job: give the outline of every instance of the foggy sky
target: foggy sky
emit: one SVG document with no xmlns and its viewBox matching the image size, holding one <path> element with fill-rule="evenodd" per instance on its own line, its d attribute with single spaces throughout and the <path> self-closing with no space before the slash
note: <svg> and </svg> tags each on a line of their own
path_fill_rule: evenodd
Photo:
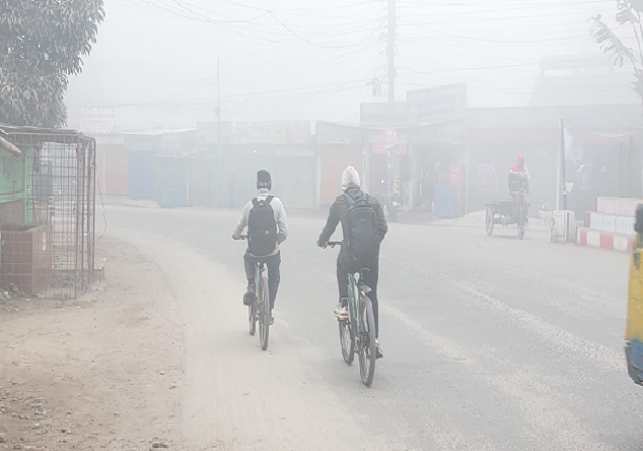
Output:
<svg viewBox="0 0 643 451">
<path fill-rule="evenodd" d="M 80 127 L 80 114 L 84 106 L 117 106 L 118 127 L 123 130 L 158 127 L 167 128 L 194 127 L 197 120 L 214 120 L 217 95 L 217 57 L 221 63 L 222 120 L 310 120 L 359 121 L 359 102 L 386 100 L 386 85 L 380 97 L 374 97 L 368 82 L 377 77 L 386 84 L 386 0 L 105 0 L 106 20 L 100 25 L 98 41 L 80 76 L 71 81 L 67 97 L 70 114 L 69 127 Z M 397 68 L 397 100 L 404 100 L 406 90 L 461 81 L 467 82 L 470 106 L 526 106 L 542 56 L 600 53 L 590 35 L 588 19 L 598 12 L 611 19 L 615 12 L 615 1 L 545 0 L 398 0 Z"/>
</svg>

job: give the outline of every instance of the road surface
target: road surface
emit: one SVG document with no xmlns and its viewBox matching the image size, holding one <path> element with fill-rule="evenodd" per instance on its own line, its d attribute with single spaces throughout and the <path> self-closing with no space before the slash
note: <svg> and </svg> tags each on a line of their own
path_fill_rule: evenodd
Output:
<svg viewBox="0 0 643 451">
<path fill-rule="evenodd" d="M 481 227 L 392 224 L 382 250 L 380 285 L 380 338 L 386 357 L 378 363 L 373 387 L 362 386 L 357 366 L 347 367 L 341 358 L 336 321 L 331 314 L 337 300 L 334 261 L 337 251 L 317 249 L 314 244 L 324 222 L 319 218 L 290 217 L 291 235 L 282 248 L 282 280 L 268 352 L 261 352 L 257 337 L 249 337 L 242 297 L 245 285 L 242 267 L 244 244 L 230 240 L 238 212 L 107 208 L 107 232 L 135 244 L 159 263 L 177 299 L 185 326 L 185 378 L 183 382 L 182 427 L 183 439 L 197 446 L 219 445 L 224 450 L 260 450 L 639 450 L 643 445 L 643 390 L 628 379 L 622 347 L 625 316 L 628 255 L 549 243 L 547 235 L 528 230 L 524 241 L 517 241 L 515 229 L 500 230 L 488 238 Z"/>
</svg>

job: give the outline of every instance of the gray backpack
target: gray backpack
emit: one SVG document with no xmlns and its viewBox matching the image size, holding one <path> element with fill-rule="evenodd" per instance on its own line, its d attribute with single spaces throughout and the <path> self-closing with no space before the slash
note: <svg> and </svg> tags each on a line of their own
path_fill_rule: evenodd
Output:
<svg viewBox="0 0 643 451">
<path fill-rule="evenodd" d="M 275 196 L 269 196 L 264 200 L 259 200 L 255 197 L 252 201 L 253 206 L 249 212 L 248 223 L 248 249 L 250 254 L 257 257 L 262 257 L 270 255 L 275 251 L 278 241 L 277 225 L 274 211 L 270 204 Z"/>
<path fill-rule="evenodd" d="M 381 238 L 379 232 L 377 216 L 375 209 L 365 198 L 364 194 L 359 199 L 354 199 L 347 194 L 344 194 L 349 206 L 347 221 L 347 248 L 350 259 L 350 265 L 355 271 L 369 267 L 376 262 L 379 252 Z"/>
</svg>

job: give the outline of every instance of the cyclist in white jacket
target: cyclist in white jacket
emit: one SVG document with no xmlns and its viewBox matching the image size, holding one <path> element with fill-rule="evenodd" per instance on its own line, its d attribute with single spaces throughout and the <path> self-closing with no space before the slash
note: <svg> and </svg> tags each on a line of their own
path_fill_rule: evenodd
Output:
<svg viewBox="0 0 643 451">
<path fill-rule="evenodd" d="M 271 175 L 267 170 L 260 170 L 257 174 L 257 183 L 258 195 L 246 204 L 233 234 L 233 239 L 239 240 L 247 226 L 249 235 L 248 248 L 244 256 L 244 263 L 248 284 L 247 292 L 244 296 L 244 305 L 251 305 L 256 299 L 256 288 L 254 279 L 255 271 L 254 267 L 256 262 L 265 262 L 268 273 L 271 311 L 274 307 L 280 281 L 280 265 L 281 261 L 280 244 L 284 242 L 288 235 L 288 229 L 286 215 L 283 204 L 279 198 L 270 194 L 272 186 Z M 267 214 L 269 208 L 273 211 Z"/>
</svg>

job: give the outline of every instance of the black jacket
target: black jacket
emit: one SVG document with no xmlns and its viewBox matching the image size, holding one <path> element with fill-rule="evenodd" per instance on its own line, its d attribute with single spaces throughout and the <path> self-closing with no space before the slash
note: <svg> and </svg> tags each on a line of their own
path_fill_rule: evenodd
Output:
<svg viewBox="0 0 643 451">
<path fill-rule="evenodd" d="M 347 224 L 349 205 L 347 200 L 343 194 L 337 197 L 330 209 L 328 220 L 319 238 L 319 244 L 327 243 L 331 238 L 340 222 L 341 222 L 343 233 L 343 237 L 347 237 Z M 388 230 L 386 219 L 381 205 L 375 197 L 363 192 L 359 187 L 351 186 L 344 192 L 352 198 L 357 199 L 364 196 L 367 202 L 372 205 L 375 210 L 377 216 L 380 239 L 383 240 Z M 345 244 L 343 244 L 340 254 L 340 262 L 346 251 Z"/>
</svg>

